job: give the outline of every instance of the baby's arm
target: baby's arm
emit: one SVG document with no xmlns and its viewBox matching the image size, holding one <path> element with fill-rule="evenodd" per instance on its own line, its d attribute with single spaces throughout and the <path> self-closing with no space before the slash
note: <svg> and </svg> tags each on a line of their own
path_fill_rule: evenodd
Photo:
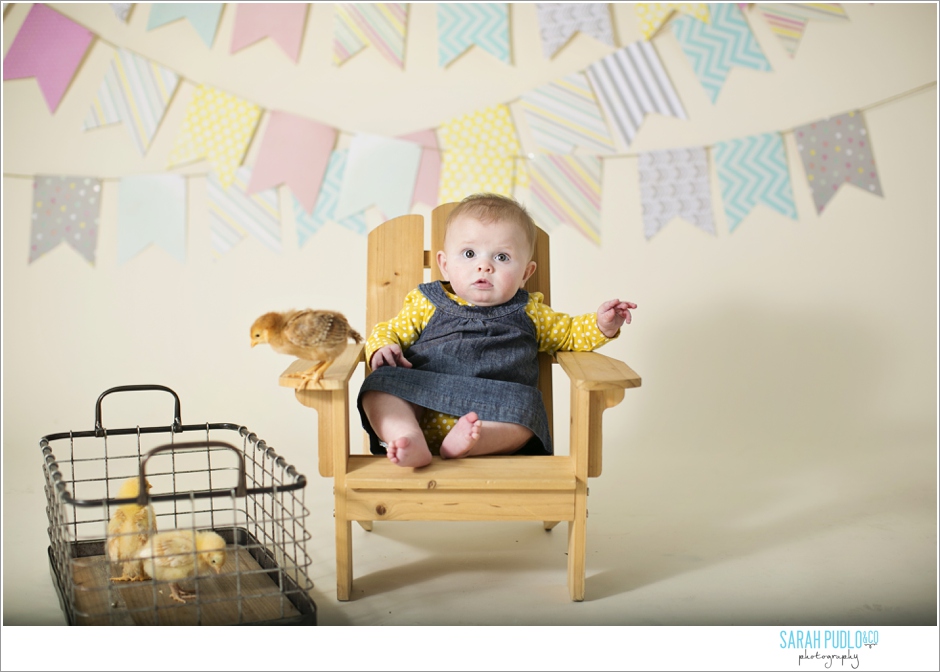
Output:
<svg viewBox="0 0 940 672">
<path fill-rule="evenodd" d="M 412 364 L 405 358 L 401 348 L 398 344 L 389 344 L 381 347 L 373 353 L 370 362 L 370 368 L 374 370 L 382 366 L 401 366 L 405 368 L 412 368 Z"/>
<path fill-rule="evenodd" d="M 433 313 L 433 306 L 419 290 L 414 290 L 406 296 L 404 306 L 398 315 L 391 320 L 376 325 L 366 342 L 366 356 L 371 370 L 386 365 L 412 368 L 403 354 L 417 339 Z"/>
<path fill-rule="evenodd" d="M 601 332 L 608 338 L 613 338 L 624 323 L 630 324 L 632 320 L 631 309 L 636 309 L 637 305 L 631 302 L 621 301 L 617 299 L 604 302 L 597 311 L 597 325 Z"/>
</svg>

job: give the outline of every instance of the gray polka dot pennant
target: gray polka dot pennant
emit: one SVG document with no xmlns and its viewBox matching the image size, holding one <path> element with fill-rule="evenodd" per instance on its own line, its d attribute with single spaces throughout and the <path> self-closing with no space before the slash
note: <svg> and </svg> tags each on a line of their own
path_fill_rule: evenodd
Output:
<svg viewBox="0 0 940 672">
<path fill-rule="evenodd" d="M 98 234 L 102 183 L 100 179 L 74 176 L 36 176 L 34 182 L 29 262 L 32 262 L 64 241 L 80 253 L 89 263 L 94 264 Z"/>
</svg>

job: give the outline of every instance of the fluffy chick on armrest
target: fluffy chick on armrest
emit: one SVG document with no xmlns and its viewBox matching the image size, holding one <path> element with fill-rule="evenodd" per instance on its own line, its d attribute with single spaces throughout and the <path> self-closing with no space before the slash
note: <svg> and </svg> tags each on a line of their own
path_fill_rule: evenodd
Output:
<svg viewBox="0 0 940 672">
<path fill-rule="evenodd" d="M 275 352 L 292 355 L 318 364 L 302 372 L 290 374 L 301 379 L 304 388 L 317 384 L 331 364 L 344 350 L 350 338 L 357 343 L 361 343 L 363 339 L 340 312 L 307 309 L 302 311 L 270 312 L 259 317 L 251 327 L 251 347 L 267 342 Z"/>
</svg>

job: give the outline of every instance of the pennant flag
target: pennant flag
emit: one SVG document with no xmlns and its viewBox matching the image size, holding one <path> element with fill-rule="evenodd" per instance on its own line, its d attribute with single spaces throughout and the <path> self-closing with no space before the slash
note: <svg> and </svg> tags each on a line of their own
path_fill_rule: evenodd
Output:
<svg viewBox="0 0 940 672">
<path fill-rule="evenodd" d="M 690 147 L 641 153 L 638 158 L 640 187 L 642 200 L 645 237 L 650 239 L 675 217 L 682 217 L 708 233 L 716 234 L 713 218 L 706 151 L 704 147 Z"/>
<path fill-rule="evenodd" d="M 611 47 L 615 47 L 610 11 L 607 3 L 536 3 L 537 12 L 544 57 L 550 59 L 576 33 L 580 31 Z"/>
<path fill-rule="evenodd" d="M 294 198 L 294 212 L 297 226 L 298 242 L 300 247 L 328 221 L 333 221 L 346 228 L 361 235 L 366 233 L 367 227 L 364 213 L 360 212 L 341 219 L 335 217 L 335 209 L 344 175 L 348 149 L 342 149 L 332 152 L 326 172 L 313 213 L 308 214 L 298 200 Z"/>
<path fill-rule="evenodd" d="M 732 4 L 717 4 L 713 7 L 710 25 L 686 16 L 678 17 L 672 24 L 673 31 L 700 81 L 714 104 L 732 66 L 746 67 L 761 71 L 770 71 L 771 67 L 753 36 L 739 9 Z"/>
<path fill-rule="evenodd" d="M 634 3 L 640 31 L 644 39 L 649 41 L 673 12 L 677 11 L 693 17 L 701 22 L 708 22 L 710 18 L 709 3 Z"/>
<path fill-rule="evenodd" d="M 870 193 L 883 196 L 882 188 L 872 153 L 867 126 L 860 111 L 854 111 L 795 128 L 794 135 L 818 213 L 822 212 L 828 202 L 843 184 L 850 183 Z"/>
<path fill-rule="evenodd" d="M 217 260 L 250 234 L 274 252 L 281 253 L 279 202 L 276 189 L 268 189 L 252 195 L 247 194 L 247 186 L 250 179 L 250 170 L 243 166 L 236 171 L 234 181 L 230 188 L 224 187 L 216 176 L 210 172 L 207 182 L 210 223 L 210 234 L 212 254 Z"/>
<path fill-rule="evenodd" d="M 828 21 L 849 20 L 839 3 L 756 3 L 757 8 L 761 13 L 772 31 L 779 39 L 790 56 L 794 56 L 804 33 L 806 25 L 809 20 L 819 20 Z"/>
<path fill-rule="evenodd" d="M 757 203 L 762 203 L 795 220 L 797 215 L 791 189 L 785 151 L 781 136 L 777 133 L 767 133 L 718 143 L 715 146 L 715 159 L 729 228 L 732 232 Z"/>
<path fill-rule="evenodd" d="M 339 3 L 334 6 L 334 37 L 333 60 L 336 65 L 341 64 L 371 43 L 386 59 L 403 69 L 404 48 L 407 17 L 407 3 L 379 3 L 373 4 Z"/>
<path fill-rule="evenodd" d="M 250 3 L 236 4 L 236 13 L 230 54 L 234 53 L 264 38 L 269 37 L 276 42 L 287 55 L 296 63 L 298 59 L 304 31 L 308 3 L 292 4 L 270 3 L 258 4 Z"/>
<path fill-rule="evenodd" d="M 440 182 L 442 160 L 435 129 L 428 129 L 398 137 L 402 140 L 417 143 L 421 148 L 421 157 L 413 195 L 411 203 L 412 208 L 417 202 L 422 202 L 433 207 L 437 205 Z"/>
<path fill-rule="evenodd" d="M 484 191 L 511 196 L 514 185 L 514 168 L 521 151 L 515 128 L 508 105 L 500 104 L 457 117 L 443 124 L 439 129 L 439 137 L 443 151 L 443 165 L 441 171 L 439 203 L 458 201 L 473 193 Z M 521 169 L 516 180 L 520 186 L 528 186 L 528 175 Z"/>
<path fill-rule="evenodd" d="M 538 155 L 531 161 L 531 189 L 533 216 L 540 224 L 552 229 L 555 223 L 570 224 L 596 244 L 600 244 L 601 192 L 602 163 L 600 157 L 584 155 Z"/>
<path fill-rule="evenodd" d="M 43 4 L 33 4 L 3 61 L 3 80 L 35 77 L 50 110 L 54 113 L 94 37 L 93 33 Z"/>
<path fill-rule="evenodd" d="M 445 67 L 475 44 L 505 63 L 510 63 L 509 20 L 508 3 L 482 3 L 478 4 L 440 3 L 437 8 L 439 65 Z"/>
<path fill-rule="evenodd" d="M 236 168 L 240 165 L 260 117 L 260 107 L 207 85 L 201 85 L 193 97 L 174 147 L 170 152 L 167 167 L 171 167 L 184 163 L 204 158 L 208 160 L 219 176 L 220 183 L 226 188 L 233 183 Z"/>
<path fill-rule="evenodd" d="M 179 76 L 174 72 L 126 49 L 119 47 L 100 86 L 83 127 L 87 130 L 115 123 L 123 122 L 141 154 L 145 154 L 162 119 L 179 82 Z"/>
<path fill-rule="evenodd" d="M 64 241 L 83 256 L 90 264 L 94 265 L 100 212 L 102 180 L 94 178 L 71 176 L 36 176 L 33 183 L 33 209 L 30 236 L 29 264 Z"/>
<path fill-rule="evenodd" d="M 284 112 L 272 111 L 267 126 L 253 170 L 248 188 L 250 194 L 286 183 L 307 212 L 311 212 L 316 204 L 317 194 L 324 176 L 337 135 L 337 129 L 303 117 Z"/>
<path fill-rule="evenodd" d="M 118 262 L 124 263 L 153 243 L 160 246 L 181 263 L 185 262 L 186 200 L 186 178 L 180 175 L 159 174 L 131 176 L 121 179 L 119 185 L 118 222 Z"/>
<path fill-rule="evenodd" d="M 353 139 L 350 145 L 342 183 L 334 214 L 342 220 L 375 204 L 383 214 L 385 220 L 409 213 L 421 155 L 421 148 L 413 142 L 376 135 L 358 134 Z"/>
<path fill-rule="evenodd" d="M 120 20 L 126 23 L 134 3 L 109 3 L 116 17 Z"/>
<path fill-rule="evenodd" d="M 208 47 L 212 47 L 224 3 L 151 3 L 147 27 L 148 31 L 183 18 L 187 19 Z"/>
<path fill-rule="evenodd" d="M 629 145 L 633 140 L 646 114 L 653 112 L 682 119 L 687 118 L 681 103 L 652 45 L 645 41 L 637 41 L 593 64 L 587 68 L 587 75 L 598 97 L 608 121 L 624 144 Z"/>
<path fill-rule="evenodd" d="M 523 111 L 534 139 L 540 149 L 549 152 L 569 154 L 579 147 L 587 151 L 603 153 L 615 151 L 614 146 L 587 78 L 581 73 L 574 73 L 563 78 L 525 93 L 521 97 L 520 107 Z"/>
</svg>

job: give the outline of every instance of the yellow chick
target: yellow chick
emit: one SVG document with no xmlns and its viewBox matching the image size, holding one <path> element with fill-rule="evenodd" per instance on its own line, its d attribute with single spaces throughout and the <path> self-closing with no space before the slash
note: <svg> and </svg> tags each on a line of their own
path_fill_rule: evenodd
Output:
<svg viewBox="0 0 940 672">
<path fill-rule="evenodd" d="M 179 582 L 185 579 L 195 577 L 201 570 L 210 569 L 219 574 L 226 561 L 225 542 L 221 536 L 212 531 L 172 530 L 152 535 L 148 543 L 139 552 L 138 557 L 142 560 L 145 571 L 156 580 L 170 581 L 171 597 L 179 603 L 196 596 L 193 591 L 185 591 L 180 588 Z"/>
<path fill-rule="evenodd" d="M 352 327 L 341 313 L 331 311 L 306 309 L 301 311 L 269 312 L 256 319 L 251 328 L 251 347 L 264 343 L 269 343 L 274 351 L 314 362 L 317 364 L 302 372 L 291 374 L 302 379 L 303 387 L 317 384 L 331 364 L 344 350 L 350 337 L 359 344 L 364 338 Z"/>
<path fill-rule="evenodd" d="M 138 552 L 146 545 L 150 535 L 157 531 L 153 506 L 142 507 L 136 504 L 125 504 L 118 507 L 109 522 L 107 530 L 106 555 L 111 563 L 122 563 L 122 576 L 110 579 L 117 582 L 128 581 L 144 581 L 150 578 L 144 571 L 141 563 L 137 558 Z M 139 477 L 133 477 L 123 482 L 117 494 L 117 499 L 136 498 L 139 493 Z M 152 486 L 149 481 L 145 481 L 148 493 Z"/>
</svg>

